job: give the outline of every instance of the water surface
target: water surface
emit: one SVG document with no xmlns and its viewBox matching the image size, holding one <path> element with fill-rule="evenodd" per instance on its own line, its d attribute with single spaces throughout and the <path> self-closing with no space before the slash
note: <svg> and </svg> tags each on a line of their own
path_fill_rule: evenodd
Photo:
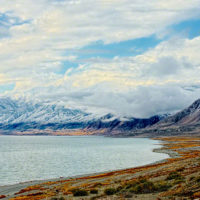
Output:
<svg viewBox="0 0 200 200">
<path fill-rule="evenodd" d="M 93 136 L 0 136 L 0 185 L 4 185 L 33 180 L 54 178 L 71 176 L 104 171 L 128 168 L 148 164 L 163 159 L 168 158 L 169 155 L 151 152 L 153 149 L 159 147 L 159 141 L 157 141 L 145 138 L 116 138 Z"/>
</svg>

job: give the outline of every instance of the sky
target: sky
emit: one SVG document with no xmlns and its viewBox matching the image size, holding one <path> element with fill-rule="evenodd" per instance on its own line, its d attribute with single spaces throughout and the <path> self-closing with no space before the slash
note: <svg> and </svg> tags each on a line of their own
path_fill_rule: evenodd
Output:
<svg viewBox="0 0 200 200">
<path fill-rule="evenodd" d="M 147 0 L 28 0 L 0 0 L 0 96 L 16 99 L 25 99 L 25 101 L 61 104 L 69 108 L 76 108 L 95 113 L 113 113 L 121 116 L 148 117 L 158 114 L 174 113 L 184 108 L 200 97 L 200 0 Z"/>
</svg>

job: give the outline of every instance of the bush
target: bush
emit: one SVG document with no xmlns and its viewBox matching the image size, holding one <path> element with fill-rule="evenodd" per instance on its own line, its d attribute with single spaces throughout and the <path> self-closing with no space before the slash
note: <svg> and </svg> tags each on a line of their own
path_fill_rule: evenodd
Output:
<svg viewBox="0 0 200 200">
<path fill-rule="evenodd" d="M 155 191 L 155 187 L 153 183 L 149 181 L 145 180 L 142 180 L 138 182 L 131 188 L 130 192 L 138 194 L 145 193 L 150 193 Z"/>
<path fill-rule="evenodd" d="M 173 185 L 179 184 L 183 182 L 185 181 L 182 179 L 176 179 L 173 181 Z"/>
<path fill-rule="evenodd" d="M 138 183 L 138 181 L 132 181 L 128 183 L 127 183 L 125 188 L 128 189 L 133 187 L 137 185 Z"/>
<path fill-rule="evenodd" d="M 89 193 L 85 190 L 75 189 L 76 190 L 72 190 L 73 196 L 87 196 L 88 194 Z"/>
<path fill-rule="evenodd" d="M 147 179 L 141 179 L 143 180 L 139 180 L 139 181 L 134 183 L 133 185 L 132 183 L 133 187 L 131 187 L 130 192 L 137 194 L 147 193 L 158 192 L 167 191 L 171 186 L 171 185 L 167 183 L 162 181 L 154 183 L 150 181 L 145 180 Z"/>
<path fill-rule="evenodd" d="M 184 171 L 185 168 L 183 167 L 178 168 L 177 170 L 175 171 L 180 172 Z"/>
<path fill-rule="evenodd" d="M 101 187 L 102 185 L 102 183 L 96 183 L 92 186 L 95 187 Z"/>
<path fill-rule="evenodd" d="M 104 193 L 107 195 L 112 195 L 116 193 L 116 189 L 114 188 L 108 188 L 104 190 Z"/>
<path fill-rule="evenodd" d="M 200 176 L 196 178 L 196 182 L 200 183 Z"/>
<path fill-rule="evenodd" d="M 118 186 L 116 189 L 116 192 L 120 192 L 123 188 L 122 186 Z"/>
<path fill-rule="evenodd" d="M 155 191 L 160 192 L 167 191 L 171 186 L 171 185 L 165 182 L 159 182 L 155 184 Z"/>
<path fill-rule="evenodd" d="M 89 193 L 94 194 L 98 194 L 98 190 L 97 189 L 93 189 L 89 191 L 91 192 Z"/>
<path fill-rule="evenodd" d="M 136 185 L 136 186 L 130 189 L 131 194 L 132 193 L 136 193 L 137 194 L 142 193 L 142 189 L 141 185 Z"/>
<path fill-rule="evenodd" d="M 172 179 L 179 180 L 184 178 L 178 173 L 179 172 L 174 171 L 175 172 L 170 172 L 170 173 L 166 179 L 167 180 L 174 180 Z"/>
<path fill-rule="evenodd" d="M 195 180 L 195 177 L 193 176 L 188 179 L 191 181 Z"/>
<path fill-rule="evenodd" d="M 139 181 L 140 183 L 144 183 L 148 182 L 147 179 L 140 179 Z"/>
</svg>

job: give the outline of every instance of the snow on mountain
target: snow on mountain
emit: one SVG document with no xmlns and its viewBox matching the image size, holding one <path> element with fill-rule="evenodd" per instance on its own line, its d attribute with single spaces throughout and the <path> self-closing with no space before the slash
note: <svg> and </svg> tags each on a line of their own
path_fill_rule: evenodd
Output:
<svg viewBox="0 0 200 200">
<path fill-rule="evenodd" d="M 5 130 L 12 130 L 25 131 L 31 129 L 43 130 L 48 129 L 56 130 L 67 129 L 88 129 L 92 130 L 107 129 L 108 131 L 115 130 L 131 130 L 144 128 L 152 125 L 163 119 L 163 116 L 155 116 L 145 119 L 139 119 L 131 117 L 122 116 L 118 116 L 110 113 L 102 116 L 84 112 L 80 110 L 76 109 L 72 109 L 66 108 L 61 105 L 42 103 L 36 103 L 28 102 L 21 100 L 14 100 L 10 98 L 0 98 L 0 129 Z"/>
<path fill-rule="evenodd" d="M 0 122 L 1 124 L 5 123 L 9 124 L 20 123 L 28 123 L 32 122 L 45 123 L 61 123 L 87 121 L 92 119 L 93 118 L 92 114 L 89 114 L 79 110 L 73 109 L 69 109 L 59 105 L 41 104 L 28 103 L 21 100 L 13 100 L 9 98 L 0 98 Z"/>
<path fill-rule="evenodd" d="M 199 125 L 200 123 L 200 99 L 198 99 L 188 107 L 172 116 L 168 117 L 165 119 L 161 121 L 157 124 L 157 127 L 161 127 L 178 126 L 184 126 Z"/>
</svg>

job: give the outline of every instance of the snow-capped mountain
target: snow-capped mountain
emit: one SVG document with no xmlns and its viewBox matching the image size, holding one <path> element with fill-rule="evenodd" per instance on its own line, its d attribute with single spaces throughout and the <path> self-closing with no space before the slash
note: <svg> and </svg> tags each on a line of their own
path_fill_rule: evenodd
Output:
<svg viewBox="0 0 200 200">
<path fill-rule="evenodd" d="M 8 98 L 0 98 L 0 130 L 24 131 L 29 130 L 44 130 L 49 129 L 53 130 L 74 129 L 79 129 L 96 130 L 105 129 L 109 132 L 113 130 L 118 130 L 122 131 L 138 129 L 144 128 L 152 125 L 163 119 L 164 116 L 155 116 L 145 119 L 139 119 L 132 117 L 121 117 L 111 114 L 106 114 L 102 116 L 97 115 L 89 113 L 76 109 L 70 109 L 60 105 L 54 105 L 45 103 L 36 103 L 28 102 L 21 100 L 15 100 Z"/>
<path fill-rule="evenodd" d="M 80 110 L 74 109 L 69 109 L 59 105 L 43 104 L 38 103 L 36 104 L 28 102 L 30 103 L 20 100 L 13 100 L 9 98 L 0 98 L 0 124 L 7 123 L 5 124 L 26 123 L 34 122 L 39 123 L 61 123 L 85 121 L 91 120 L 93 118 L 92 114 L 86 113 Z"/>
</svg>

